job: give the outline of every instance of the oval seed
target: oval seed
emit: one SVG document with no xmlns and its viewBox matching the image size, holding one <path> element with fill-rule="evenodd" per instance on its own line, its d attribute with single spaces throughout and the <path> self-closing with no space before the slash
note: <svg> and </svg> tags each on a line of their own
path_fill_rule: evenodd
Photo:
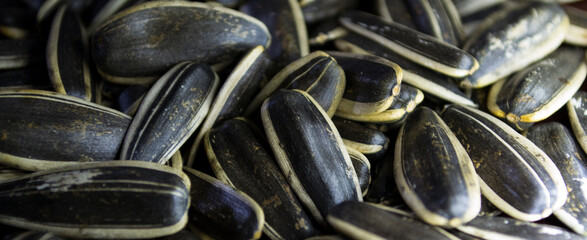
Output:
<svg viewBox="0 0 587 240">
<path fill-rule="evenodd" d="M 279 90 L 264 102 L 261 111 L 263 125 L 271 147 L 276 157 L 278 164 L 302 203 L 309 209 L 310 213 L 318 222 L 323 223 L 327 212 L 333 207 L 342 202 L 349 200 L 362 201 L 360 186 L 349 156 L 338 132 L 328 116 L 307 93 L 297 90 Z"/>
<path fill-rule="evenodd" d="M 468 39 L 462 48 L 476 58 L 480 65 L 479 69 L 469 77 L 461 81 L 461 86 L 471 88 L 479 88 L 489 85 L 506 76 L 521 69 L 554 51 L 562 42 L 569 25 L 569 20 L 563 9 L 557 4 L 536 1 L 524 3 L 489 16 Z"/>
<path fill-rule="evenodd" d="M 567 45 L 563 45 L 540 61 L 522 70 L 506 80 L 505 79 L 497 83 L 492 86 L 487 99 L 489 112 L 500 118 L 504 118 L 508 123 L 519 130 L 524 130 L 531 124 L 546 119 L 567 103 L 575 92 L 579 89 L 587 75 L 587 65 L 585 62 L 585 49 Z"/>
<path fill-rule="evenodd" d="M 527 137 L 539 147 L 547 153 L 559 169 L 567 187 L 568 196 L 564 205 L 560 208 L 554 210 L 554 215 L 575 232 L 584 236 L 587 235 L 587 193 L 583 187 L 587 178 L 587 167 L 585 164 L 587 160 L 587 156 L 577 144 L 572 135 L 564 125 L 555 122 L 543 123 L 545 124 L 536 125 L 528 129 Z"/>
<path fill-rule="evenodd" d="M 104 161 L 117 159 L 117 153 L 131 120 L 129 116 L 109 108 L 69 96 L 53 92 L 34 90 L 0 91 L 0 118 L 0 163 L 20 169 L 32 171 L 36 171 L 94 161 Z"/>
<path fill-rule="evenodd" d="M 99 26 L 92 35 L 92 55 L 100 73 L 108 80 L 125 84 L 150 83 L 167 70 L 182 61 L 193 61 L 213 64 L 228 61 L 238 54 L 258 45 L 268 46 L 270 42 L 270 35 L 264 24 L 258 20 L 239 12 L 227 8 L 217 7 L 203 3 L 178 1 L 154 1 L 133 6 L 113 16 Z"/>
<path fill-rule="evenodd" d="M 549 216 L 554 209 L 560 208 L 566 199 L 567 194 L 561 174 L 548 156 L 531 142 L 495 117 L 474 109 L 455 105 L 451 105 L 443 111 L 443 118 L 462 144 L 467 147 L 467 151 L 473 162 L 481 182 L 481 190 L 488 200 L 502 211 L 515 218 L 527 221 L 535 221 Z"/>
<path fill-rule="evenodd" d="M 376 16 L 366 13 L 354 11 L 344 14 L 340 19 L 342 25 L 354 32 L 379 43 L 385 46 L 385 47 L 410 60 L 425 67 L 452 77 L 465 77 L 476 71 L 479 66 L 479 64 L 475 58 L 462 50 L 453 46 L 447 44 L 435 38 L 419 32 L 399 24 L 391 22 L 387 22 Z"/>
<path fill-rule="evenodd" d="M 125 136 L 120 155 L 122 159 L 148 161 L 163 164 L 171 157 L 196 129 L 207 114 L 219 82 L 218 76 L 207 65 L 188 62 L 184 62 L 177 65 L 160 78 L 147 92 Z"/>
<path fill-rule="evenodd" d="M 152 238 L 172 234 L 181 230 L 187 224 L 188 214 L 190 181 L 181 171 L 157 164 L 133 161 L 111 161 L 107 162 L 87 164 L 37 172 L 18 179 L 13 179 L 0 183 L 0 223 L 40 231 L 49 231 L 62 236 L 77 238 Z"/>
<path fill-rule="evenodd" d="M 471 220 L 478 214 L 481 205 L 479 181 L 476 176 L 473 164 L 462 145 L 448 127 L 432 109 L 422 107 L 417 109 L 410 115 L 400 130 L 396 143 L 395 150 L 394 166 L 395 180 L 406 203 L 415 213 L 421 219 L 428 224 L 444 226 L 455 227 Z M 424 152 L 422 148 L 428 149 Z"/>
<path fill-rule="evenodd" d="M 396 64 L 375 56 L 364 54 L 337 52 L 326 52 L 331 55 L 341 67 L 344 71 L 346 81 L 345 90 L 337 110 L 346 113 L 356 115 L 370 115 L 382 112 L 390 107 L 393 102 L 394 97 L 399 94 L 401 81 L 403 76 L 402 69 Z"/>
<path fill-rule="evenodd" d="M 47 61 L 47 67 L 52 84 L 56 92 L 65 94 L 83 99 L 87 101 L 95 101 L 96 95 L 96 84 L 91 75 L 88 63 L 89 56 L 88 47 L 85 31 L 80 20 L 68 6 L 64 5 L 57 10 L 52 24 L 46 51 Z"/>
<path fill-rule="evenodd" d="M 182 168 L 191 182 L 190 198 L 189 221 L 190 228 L 195 228 L 207 235 L 215 239 L 259 239 L 262 234 L 262 230 L 265 219 L 263 211 L 259 205 L 247 195 L 240 191 L 236 190 L 217 179 L 196 170 L 186 167 Z"/>
<path fill-rule="evenodd" d="M 318 231 L 313 225 L 309 216 L 298 201 L 275 162 L 274 158 L 260 138 L 256 129 L 244 118 L 235 118 L 223 121 L 209 131 L 204 138 L 204 142 L 208 159 L 216 176 L 223 182 L 244 192 L 260 204 L 265 216 L 265 225 L 263 232 L 272 239 L 298 239 L 305 238 L 315 235 Z"/>
<path fill-rule="evenodd" d="M 261 106 L 262 102 L 274 92 L 280 88 L 291 89 L 298 89 L 306 92 L 316 100 L 329 116 L 333 116 L 341 100 L 346 85 L 346 81 L 343 69 L 337 63 L 334 58 L 321 51 L 316 51 L 291 63 L 276 74 L 263 88 L 251 102 L 245 111 L 245 116 L 249 116 Z"/>
</svg>

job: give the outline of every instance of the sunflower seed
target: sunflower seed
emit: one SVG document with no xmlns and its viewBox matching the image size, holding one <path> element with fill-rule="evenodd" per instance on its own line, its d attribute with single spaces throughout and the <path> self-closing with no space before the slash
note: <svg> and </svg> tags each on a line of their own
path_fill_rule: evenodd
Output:
<svg viewBox="0 0 587 240">
<path fill-rule="evenodd" d="M 338 132 L 328 116 L 316 102 L 307 93 L 297 90 L 279 90 L 266 100 L 261 109 L 263 125 L 271 147 L 276 157 L 279 166 L 302 203 L 309 209 L 311 215 L 320 223 L 324 223 L 324 219 L 328 211 L 339 203 L 349 200 L 362 201 L 361 192 L 357 176 L 345 147 Z"/>
<path fill-rule="evenodd" d="M 572 135 L 564 125 L 556 122 L 551 122 L 533 126 L 528 129 L 527 137 L 539 147 L 547 153 L 559 169 L 567 187 L 568 196 L 564 205 L 559 209 L 554 210 L 554 215 L 562 222 L 577 233 L 586 236 L 587 234 L 587 191 L 582 187 L 587 179 L 587 166 L 585 165 L 587 158 L 585 154 L 575 141 Z"/>
<path fill-rule="evenodd" d="M 395 180 L 406 203 L 420 219 L 429 224 L 442 226 L 455 227 L 471 220 L 478 214 L 481 205 L 480 194 L 480 188 L 473 164 L 462 145 L 448 127 L 433 110 L 425 107 L 420 107 L 410 114 L 401 129 L 396 141 L 394 165 Z M 422 152 L 422 146 L 426 146 L 428 150 Z"/>
<path fill-rule="evenodd" d="M 147 83 L 151 82 L 168 69 L 182 61 L 193 61 L 214 64 L 230 60 L 234 55 L 248 50 L 258 45 L 268 46 L 270 42 L 270 36 L 264 24 L 248 15 L 223 7 L 214 7 L 205 3 L 176 1 L 153 1 L 133 6 L 113 16 L 99 26 L 92 35 L 92 55 L 99 71 L 106 79 L 120 83 L 130 84 Z"/>
<path fill-rule="evenodd" d="M 425 67 L 446 75 L 453 77 L 465 77 L 475 72 L 479 65 L 476 59 L 472 56 L 460 49 L 445 43 L 435 38 L 396 23 L 386 21 L 376 16 L 367 13 L 354 11 L 346 13 L 340 18 L 341 24 L 348 29 L 383 45 L 390 50 L 412 61 Z"/>
<path fill-rule="evenodd" d="M 184 170 L 191 182 L 191 188 L 190 192 L 191 204 L 189 211 L 189 226 L 195 228 L 215 239 L 257 239 L 261 237 L 263 225 L 265 221 L 263 211 L 259 205 L 247 195 L 223 183 L 219 180 L 196 170 L 184 166 Z"/>
<path fill-rule="evenodd" d="M 23 170 L 36 171 L 69 165 L 73 165 L 85 162 L 114 160 L 118 151 L 131 120 L 129 116 L 111 109 L 73 97 L 52 92 L 36 90 L 13 90 L 11 91 L 0 91 L 0 141 L 0 163 Z"/>
<path fill-rule="evenodd" d="M 497 83 L 492 86 L 488 96 L 488 108 L 491 113 L 500 118 L 504 118 L 511 126 L 519 130 L 525 130 L 533 123 L 546 119 L 567 103 L 575 92 L 579 89 L 587 75 L 587 65 L 585 62 L 585 49 L 567 45 L 563 45 L 540 61 L 522 70 L 514 75 L 510 79 L 505 79 Z"/>
<path fill-rule="evenodd" d="M 130 125 L 121 148 L 120 159 L 131 160 L 137 160 L 164 163 L 170 158 L 197 128 L 207 113 L 219 83 L 218 76 L 207 65 L 190 62 L 182 62 L 171 69 L 156 82 L 147 93 Z"/>
<path fill-rule="evenodd" d="M 537 2 L 527 2 L 494 14 L 487 18 L 469 38 L 465 43 L 463 49 L 479 60 L 479 69 L 470 76 L 461 81 L 461 86 L 469 88 L 479 88 L 489 85 L 506 76 L 523 68 L 547 55 L 558 47 L 563 41 L 566 32 L 569 26 L 569 20 L 563 9 L 558 4 L 535 1 Z"/>
<path fill-rule="evenodd" d="M 265 214 L 265 225 L 263 232 L 272 239 L 298 239 L 305 238 L 315 235 L 318 231 L 312 224 L 310 218 L 294 195 L 284 177 L 277 166 L 273 157 L 262 141 L 258 136 L 258 129 L 253 128 L 251 123 L 241 117 L 223 121 L 218 126 L 211 129 L 206 135 L 204 142 L 209 161 L 216 176 L 223 182 L 244 192 L 260 204 Z"/>
<path fill-rule="evenodd" d="M 190 183 L 188 178 L 180 171 L 156 164 L 133 161 L 112 161 L 100 163 L 94 163 L 38 172 L 17 179 L 13 179 L 0 183 L 0 223 L 40 231 L 49 231 L 62 236 L 78 238 L 150 238 L 172 234 L 182 229 L 187 221 Z"/>
<path fill-rule="evenodd" d="M 534 144 L 498 119 L 488 114 L 475 109 L 455 105 L 451 105 L 443 111 L 442 117 L 461 143 L 466 149 L 475 167 L 481 183 L 481 190 L 484 196 L 502 211 L 515 218 L 526 221 L 535 221 L 551 215 L 552 211 L 561 207 L 564 203 L 567 196 L 566 186 L 560 172 L 550 158 Z"/>
</svg>

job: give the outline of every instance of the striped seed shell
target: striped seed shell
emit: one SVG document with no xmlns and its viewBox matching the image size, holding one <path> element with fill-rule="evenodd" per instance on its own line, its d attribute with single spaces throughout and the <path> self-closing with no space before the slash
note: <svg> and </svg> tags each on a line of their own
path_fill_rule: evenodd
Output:
<svg viewBox="0 0 587 240">
<path fill-rule="evenodd" d="M 462 145 L 448 127 L 434 111 L 425 107 L 420 107 L 410 114 L 401 129 L 396 142 L 394 165 L 395 180 L 404 200 L 421 220 L 432 225 L 455 227 L 471 220 L 477 215 L 480 209 L 480 188 L 473 164 Z"/>
<path fill-rule="evenodd" d="M 342 202 L 349 200 L 362 201 L 360 186 L 352 163 L 340 136 L 334 125 L 324 110 L 306 93 L 298 90 L 279 90 L 263 103 L 261 110 L 262 122 L 270 145 L 276 158 L 277 162 L 297 196 L 319 223 L 323 223 L 327 213 L 331 208 Z"/>
<path fill-rule="evenodd" d="M 247 195 L 223 183 L 219 180 L 196 170 L 184 166 L 184 170 L 191 182 L 191 189 L 190 193 L 191 203 L 189 210 L 189 225 L 193 227 L 215 239 L 257 239 L 261 237 L 265 217 L 263 211 L 257 202 Z"/>
<path fill-rule="evenodd" d="M 270 58 L 273 62 L 277 71 L 281 70 L 285 66 L 301 57 L 306 56 L 309 52 L 309 47 L 306 26 L 300 5 L 297 0 L 248 0 L 240 7 L 240 11 L 253 17 L 258 19 L 266 25 L 271 35 L 271 44 L 266 48 Z"/>
<path fill-rule="evenodd" d="M 569 28 L 566 33 L 565 39 L 565 43 L 585 47 L 587 47 L 587 11 L 579 8 L 567 5 L 563 5 L 563 7 L 568 16 L 570 20 L 570 24 Z"/>
<path fill-rule="evenodd" d="M 477 61 L 473 56 L 458 48 L 445 43 L 433 37 L 409 28 L 400 24 L 392 22 L 388 22 L 374 15 L 362 12 L 352 11 L 341 16 L 340 20 L 341 24 L 351 31 L 377 42 L 400 55 L 412 61 L 425 67 L 448 76 L 460 78 L 465 77 L 475 72 L 479 65 Z"/>
<path fill-rule="evenodd" d="M 0 91 L 0 141 L 0 163 L 5 165 L 24 170 L 35 171 L 77 164 L 84 162 L 114 160 L 118 151 L 131 120 L 129 116 L 109 108 L 73 97 L 52 92 L 36 90 L 13 90 L 11 91 Z"/>
<path fill-rule="evenodd" d="M 419 104 L 423 101 L 424 96 L 422 92 L 415 88 L 407 86 L 403 86 L 406 90 L 401 90 L 399 94 L 394 97 L 394 103 L 386 110 L 380 113 L 372 115 L 361 115 L 349 114 L 339 111 L 335 113 L 336 116 L 342 118 L 360 122 L 377 123 L 384 123 L 391 128 L 398 128 L 405 121 L 409 113 Z"/>
<path fill-rule="evenodd" d="M 357 0 L 299 0 L 302 9 L 304 21 L 308 24 L 313 24 L 328 20 L 329 19 L 334 18 L 341 13 L 349 9 L 356 7 L 359 1 Z"/>
<path fill-rule="evenodd" d="M 43 42 L 38 39 L 34 39 L 26 38 L 24 39 L 0 39 L 0 70 L 12 69 L 25 67 L 34 62 L 42 58 L 42 51 L 40 46 L 45 46 Z"/>
<path fill-rule="evenodd" d="M 327 219 L 330 225 L 337 231 L 352 239 L 404 239 L 408 240 L 425 239 L 446 239 L 456 239 L 455 237 L 440 229 L 426 224 L 410 217 L 408 214 L 402 211 L 376 204 L 366 203 L 360 202 L 348 201 L 338 205 L 330 211 Z"/>
<path fill-rule="evenodd" d="M 329 19 L 316 24 L 312 26 L 308 29 L 309 41 L 310 46 L 317 47 L 324 45 L 326 43 L 334 40 L 345 35 L 348 31 L 344 27 L 340 26 L 340 24 L 337 19 Z"/>
<path fill-rule="evenodd" d="M 433 96 L 448 102 L 471 106 L 477 106 L 468 96 L 459 89 L 458 85 L 446 76 L 435 72 L 419 65 L 401 56 L 390 50 L 382 44 L 357 34 L 349 32 L 345 36 L 335 40 L 335 44 L 338 49 L 345 51 L 374 54 L 396 63 L 402 68 L 403 75 L 402 82 L 416 87 L 426 93 Z"/>
<path fill-rule="evenodd" d="M 347 146 L 346 145 L 346 149 L 348 153 L 357 176 L 362 194 L 363 198 L 367 194 L 368 190 L 371 180 L 371 168 L 370 163 L 366 156 L 357 150 L 351 147 Z"/>
<path fill-rule="evenodd" d="M 295 197 L 285 178 L 275 163 L 274 157 L 258 135 L 258 130 L 247 120 L 243 118 L 236 118 L 226 120 L 210 130 L 206 135 L 204 142 L 209 161 L 216 176 L 222 181 L 231 186 L 244 192 L 260 204 L 265 216 L 265 222 L 264 233 L 272 239 L 298 239 L 310 237 L 317 233 L 309 216 Z"/>
<path fill-rule="evenodd" d="M 254 96 L 254 94 L 259 87 L 261 80 L 265 77 L 265 72 L 270 65 L 270 61 L 264 47 L 258 46 L 249 51 L 234 68 L 231 73 L 223 83 L 212 103 L 210 109 L 200 127 L 190 151 L 186 165 L 191 167 L 195 159 L 203 137 L 217 122 L 227 119 L 239 116 L 243 113 L 246 106 Z"/>
<path fill-rule="evenodd" d="M 478 28 L 476 32 L 471 35 L 465 43 L 463 49 L 476 58 L 480 65 L 479 69 L 467 78 L 461 81 L 461 86 L 471 88 L 480 88 L 491 84 L 504 77 L 519 70 L 544 57 L 556 49 L 563 41 L 569 25 L 569 19 L 564 11 L 558 4 L 534 1 L 523 3 L 496 13 L 485 19 Z"/>
<path fill-rule="evenodd" d="M 228 61 L 236 54 L 244 52 L 258 45 L 268 46 L 271 38 L 265 25 L 256 19 L 242 13 L 227 8 L 196 2 L 174 1 L 153 1 L 136 5 L 116 14 L 100 25 L 92 35 L 92 55 L 99 71 L 108 80 L 126 84 L 151 82 L 171 67 L 183 61 L 193 61 L 213 64 Z"/>
<path fill-rule="evenodd" d="M 129 7 L 135 5 L 139 3 L 145 2 L 148 0 L 106 0 L 102 1 L 94 1 L 92 8 L 100 8 L 96 9 L 92 12 L 91 20 L 88 20 L 87 28 L 87 32 L 90 36 L 94 31 L 102 22 L 107 21 L 109 17 L 110 17 L 116 13 Z M 101 3 L 102 6 L 96 6 Z"/>
<path fill-rule="evenodd" d="M 145 96 L 126 134 L 120 153 L 121 159 L 130 160 L 137 160 L 164 163 L 171 157 L 196 129 L 207 114 L 219 82 L 218 76 L 207 65 L 190 62 L 182 62 L 171 69 L 156 82 L 149 90 Z"/>
<path fill-rule="evenodd" d="M 62 236 L 77 238 L 152 238 L 172 234 L 182 229 L 187 222 L 190 182 L 182 172 L 168 167 L 150 163 L 133 161 L 109 161 L 109 162 L 85 164 L 37 172 L 18 179 L 14 179 L 0 183 L 0 223 L 40 231 L 49 231 Z"/>
<path fill-rule="evenodd" d="M 527 129 L 529 124 L 543 120 L 553 114 L 566 104 L 580 87 L 587 75 L 587 65 L 585 62 L 585 49 L 568 45 L 563 45 L 543 59 L 522 70 L 511 77 L 498 82 L 492 86 L 489 92 L 487 103 L 489 111 L 494 115 L 500 118 L 504 118 L 511 126 L 519 130 L 523 130 Z"/>
<path fill-rule="evenodd" d="M 481 183 L 481 190 L 484 196 L 494 205 L 505 213 L 515 218 L 526 221 L 534 221 L 550 216 L 553 210 L 560 208 L 564 203 L 567 196 L 566 186 L 560 172 L 550 158 L 537 146 L 503 122 L 487 113 L 474 109 L 456 105 L 452 105 L 444 110 L 442 117 L 466 149 L 475 167 Z"/>
<path fill-rule="evenodd" d="M 376 0 L 377 7 L 377 11 L 379 16 L 387 21 L 393 21 L 413 29 L 417 29 L 414 20 L 406 3 L 406 1 L 402 0 Z"/>
<path fill-rule="evenodd" d="M 392 206 L 405 205 L 405 204 L 397 187 L 394 176 L 394 153 L 390 150 L 383 158 L 373 163 L 372 180 L 366 196 L 364 196 L 365 201 L 383 204 L 381 205 Z"/>
<path fill-rule="evenodd" d="M 349 120 L 343 119 L 335 116 L 332 120 L 342 138 L 345 145 L 354 149 L 367 156 L 371 156 L 376 158 L 384 155 L 388 148 L 390 140 L 383 132 L 364 126 L 359 123 Z"/>
<path fill-rule="evenodd" d="M 586 236 L 587 232 L 587 191 L 584 187 L 585 182 L 587 182 L 587 157 L 580 147 L 574 140 L 573 136 L 565 126 L 556 122 L 543 123 L 545 124 L 536 125 L 528 129 L 527 137 L 539 147 L 547 153 L 559 169 L 567 187 L 568 195 L 565 203 L 561 208 L 554 210 L 554 215 L 562 222 L 577 233 Z"/>
<path fill-rule="evenodd" d="M 88 61 L 89 59 L 88 45 L 85 31 L 80 20 L 74 12 L 66 5 L 62 5 L 57 11 L 52 23 L 47 44 L 46 55 L 46 59 L 47 67 L 53 88 L 57 92 L 80 98 L 89 101 L 95 101 L 97 93 L 96 84 L 91 75 Z"/>
<path fill-rule="evenodd" d="M 574 95 L 567 104 L 567 109 L 569 116 L 569 118 L 574 135 L 584 152 L 587 152 L 587 92 L 579 90 Z"/>
<path fill-rule="evenodd" d="M 380 113 L 389 108 L 393 102 L 394 97 L 399 94 L 401 81 L 403 76 L 402 70 L 397 64 L 378 57 L 367 54 L 350 53 L 342 52 L 327 52 L 328 55 L 332 56 L 344 71 L 346 82 L 345 89 L 337 109 L 339 111 L 355 115 L 370 115 Z"/>
<path fill-rule="evenodd" d="M 25 231 L 27 232 L 23 232 L 11 234 L 7 235 L 9 236 L 4 236 L 6 240 L 66 240 L 66 238 L 63 238 L 59 236 L 57 236 L 52 233 L 45 232 L 31 231 Z"/>
<path fill-rule="evenodd" d="M 465 36 L 462 27 L 460 16 L 454 3 L 450 0 L 407 0 L 406 3 L 411 11 L 415 23 L 420 31 L 427 34 L 435 37 L 445 42 L 458 47 L 461 45 Z"/>
<path fill-rule="evenodd" d="M 291 63 L 276 74 L 264 87 L 251 102 L 245 111 L 245 116 L 249 116 L 260 107 L 264 100 L 280 88 L 301 90 L 306 92 L 316 100 L 329 116 L 333 116 L 341 100 L 346 84 L 345 75 L 343 70 L 338 64 L 335 59 L 324 52 L 320 51 L 316 51 Z"/>
<path fill-rule="evenodd" d="M 501 217 L 479 216 L 467 224 L 457 227 L 458 230 L 467 234 L 484 239 L 513 239 L 520 240 L 524 239 L 543 240 L 559 239 L 574 240 L 584 239 L 584 238 L 562 228 L 546 224 L 532 223 L 527 222 L 505 217 Z"/>
</svg>

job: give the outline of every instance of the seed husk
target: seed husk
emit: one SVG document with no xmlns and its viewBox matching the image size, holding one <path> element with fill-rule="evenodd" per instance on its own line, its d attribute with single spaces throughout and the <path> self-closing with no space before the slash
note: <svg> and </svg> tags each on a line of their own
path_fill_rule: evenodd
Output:
<svg viewBox="0 0 587 240">
<path fill-rule="evenodd" d="M 49 231 L 62 236 L 77 238 L 152 238 L 172 234 L 182 229 L 187 222 L 190 183 L 188 178 L 182 172 L 168 167 L 150 163 L 131 161 L 111 161 L 99 163 L 93 163 L 37 172 L 18 179 L 12 179 L 1 183 L 0 206 L 0 223 L 40 231 Z"/>
<path fill-rule="evenodd" d="M 333 116 L 341 100 L 346 85 L 346 81 L 344 72 L 335 59 L 324 52 L 320 51 L 315 51 L 291 63 L 280 71 L 270 80 L 250 103 L 245 112 L 245 116 L 249 116 L 260 107 L 263 101 L 273 93 L 281 88 L 290 89 L 297 89 L 305 91 L 316 100 L 329 116 Z"/>
<path fill-rule="evenodd" d="M 563 45 L 543 59 L 525 68 L 508 79 L 500 81 L 492 86 L 487 99 L 489 111 L 496 116 L 504 119 L 513 127 L 519 130 L 525 130 L 529 124 L 543 120 L 547 118 L 553 114 L 566 104 L 580 87 L 587 75 L 587 65 L 585 62 L 585 49 L 568 45 Z"/>
<path fill-rule="evenodd" d="M 577 91 L 567 104 L 567 109 L 569 116 L 569 118 L 573 132 L 579 144 L 582 148 L 584 152 L 587 152 L 587 92 L 579 90 L 581 91 Z"/>
<path fill-rule="evenodd" d="M 410 114 L 401 129 L 396 142 L 394 164 L 395 180 L 402 196 L 406 203 L 420 219 L 429 224 L 442 226 L 455 227 L 471 220 L 477 215 L 480 209 L 480 188 L 473 164 L 462 145 L 448 127 L 433 110 L 425 107 L 420 107 Z M 422 152 L 422 146 L 426 146 L 428 150 Z"/>
<path fill-rule="evenodd" d="M 182 61 L 193 61 L 213 64 L 229 61 L 236 54 L 242 53 L 258 45 L 268 46 L 271 38 L 267 29 L 263 23 L 247 15 L 230 9 L 197 2 L 171 1 L 154 1 L 136 5 L 116 14 L 100 25 L 92 35 L 92 55 L 99 71 L 107 80 L 126 84 L 150 83 L 167 70 Z"/>
<path fill-rule="evenodd" d="M 461 86 L 469 88 L 481 88 L 489 85 L 504 77 L 522 69 L 532 63 L 544 57 L 556 49 L 563 41 L 569 25 L 569 20 L 563 9 L 558 4 L 535 1 L 523 3 L 496 13 L 485 19 L 478 28 L 468 39 L 462 48 L 479 61 L 480 67 L 472 75 L 461 81 Z"/>
<path fill-rule="evenodd" d="M 360 186 L 349 156 L 338 132 L 328 116 L 320 106 L 307 93 L 297 90 L 279 90 L 263 103 L 261 114 L 264 128 L 271 147 L 276 157 L 277 162 L 292 188 L 300 200 L 319 223 L 324 223 L 324 219 L 328 211 L 339 203 L 349 200 L 362 201 Z"/>
<path fill-rule="evenodd" d="M 443 111 L 442 117 L 447 124 L 464 146 L 467 146 L 467 151 L 475 167 L 481 183 L 481 190 L 484 196 L 494 205 L 507 214 L 515 218 L 526 221 L 535 221 L 549 216 L 554 209 L 558 209 L 564 204 L 567 194 L 566 188 L 560 172 L 550 158 L 534 144 L 503 122 L 488 114 L 475 109 L 455 105 L 451 105 Z"/>
<path fill-rule="evenodd" d="M 257 46 L 249 51 L 241 60 L 224 82 L 213 101 L 204 121 L 202 122 L 190 151 L 186 165 L 192 166 L 198 149 L 205 134 L 218 122 L 227 119 L 239 116 L 244 112 L 246 105 L 254 96 L 254 94 L 259 87 L 261 81 L 264 77 L 267 69 L 269 67 L 270 61 L 265 49 L 263 46 Z"/>
<path fill-rule="evenodd" d="M 235 118 L 223 121 L 209 131 L 204 138 L 204 143 L 209 161 L 216 176 L 225 183 L 245 193 L 259 203 L 265 215 L 265 225 L 263 231 L 270 239 L 298 239 L 310 237 L 318 233 L 309 216 L 295 197 L 285 178 L 275 163 L 275 160 L 267 146 L 259 136 L 259 130 L 253 127 L 252 123 L 243 118 Z"/>
<path fill-rule="evenodd" d="M 543 240 L 558 239 L 575 240 L 584 239 L 582 237 L 559 227 L 545 224 L 533 223 L 527 222 L 505 217 L 499 217 L 479 216 L 467 224 L 457 227 L 458 230 L 471 235 L 484 239 L 510 239 L 515 240 L 528 239 Z"/>
<path fill-rule="evenodd" d="M 574 140 L 573 136 L 565 126 L 556 122 L 547 123 L 536 125 L 528 129 L 527 137 L 539 147 L 547 153 L 559 169 L 567 187 L 568 195 L 565 203 L 561 208 L 554 210 L 554 215 L 562 222 L 577 233 L 586 236 L 587 220 L 587 193 L 583 187 L 586 180 L 587 182 L 587 166 L 585 165 L 587 157 L 580 147 Z"/>
<path fill-rule="evenodd" d="M 587 47 L 587 11 L 572 6 L 566 5 L 562 5 L 565 11 L 569 17 L 570 21 L 570 26 L 566 33 L 565 39 L 565 43 L 566 43 L 578 46 Z"/>
<path fill-rule="evenodd" d="M 453 0 L 455 6 L 460 16 L 464 18 L 474 13 L 476 13 L 487 9 L 501 3 L 505 1 L 506 0 L 487 0 L 483 1 L 473 0 Z"/>
<path fill-rule="evenodd" d="M 355 115 L 370 115 L 380 113 L 389 108 L 393 102 L 394 97 L 398 95 L 400 91 L 400 87 L 403 75 L 402 69 L 396 64 L 379 57 L 366 54 L 339 52 L 326 52 L 334 58 L 344 71 L 346 82 L 344 93 L 336 110 Z"/>
<path fill-rule="evenodd" d="M 425 67 L 448 76 L 460 78 L 465 77 L 475 72 L 479 65 L 477 61 L 473 56 L 458 48 L 445 43 L 433 37 L 409 28 L 400 24 L 386 21 L 374 15 L 362 12 L 352 11 L 341 16 L 340 20 L 341 24 L 351 31 L 361 35 L 379 43 L 394 52 L 412 61 Z"/>
<path fill-rule="evenodd" d="M 449 0 L 410 0 L 406 2 L 418 29 L 422 32 L 435 37 L 451 45 L 459 47 L 463 41 L 464 37 L 460 16 L 453 2 Z"/>
<path fill-rule="evenodd" d="M 384 123 L 390 128 L 398 128 L 405 121 L 409 113 L 412 112 L 415 107 L 423 101 L 424 96 L 422 92 L 415 88 L 412 88 L 405 85 L 406 91 L 400 91 L 400 94 L 394 97 L 394 103 L 386 110 L 380 113 L 371 115 L 361 115 L 349 114 L 339 111 L 334 114 L 338 117 L 360 122 L 375 123 Z"/>
<path fill-rule="evenodd" d="M 54 18 L 49 35 L 49 39 L 47 43 L 46 56 L 47 67 L 52 84 L 55 91 L 64 94 L 95 102 L 97 93 L 96 84 L 90 72 L 88 45 L 85 31 L 80 20 L 70 8 L 66 5 L 62 5 L 57 11 Z"/>
<path fill-rule="evenodd" d="M 371 179 L 370 163 L 366 156 L 360 152 L 351 147 L 350 148 L 347 144 L 346 148 L 357 176 L 362 194 L 363 198 L 367 194 Z"/>
<path fill-rule="evenodd" d="M 330 225 L 337 231 L 352 239 L 450 239 L 456 239 L 454 236 L 438 228 L 433 227 L 410 217 L 407 213 L 391 208 L 376 204 L 348 201 L 340 204 L 330 211 L 327 219 Z"/>
<path fill-rule="evenodd" d="M 345 145 L 354 149 L 367 156 L 371 156 L 375 158 L 382 156 L 387 151 L 390 140 L 384 133 L 378 130 L 372 129 L 350 120 L 334 117 L 332 120 L 338 131 Z"/>
<path fill-rule="evenodd" d="M 458 85 L 446 76 L 443 75 L 421 66 L 395 53 L 387 48 L 383 45 L 377 42 L 357 34 L 350 32 L 335 41 L 336 47 L 341 50 L 359 53 L 368 53 L 379 56 L 396 63 L 400 66 L 403 72 L 402 82 L 416 87 L 426 93 L 448 102 L 471 106 L 477 106 L 468 96 L 459 89 Z"/>
<path fill-rule="evenodd" d="M 266 47 L 270 58 L 273 62 L 277 71 L 294 61 L 309 54 L 309 46 L 306 27 L 299 1 L 294 0 L 248 0 L 239 8 L 242 12 L 258 19 L 266 25 L 271 35 L 271 44 Z"/>
<path fill-rule="evenodd" d="M 189 222 L 190 228 L 195 228 L 207 235 L 215 239 L 259 239 L 262 234 L 262 230 L 265 219 L 263 211 L 257 202 L 244 193 L 229 186 L 217 179 L 196 170 L 184 166 L 184 170 L 191 182 L 191 188 L 190 193 L 191 203 L 189 211 Z"/>
<path fill-rule="evenodd" d="M 208 111 L 219 83 L 218 76 L 205 64 L 200 64 L 192 62 L 182 62 L 171 69 L 156 82 L 149 90 L 145 96 L 134 117 L 125 136 L 120 155 L 122 159 L 148 161 L 163 164 L 171 157 L 196 129 L 203 120 Z"/>
<path fill-rule="evenodd" d="M 327 20 L 335 17 L 346 10 L 354 8 L 358 4 L 358 0 L 300 0 L 299 2 L 301 6 L 303 14 L 304 21 L 308 24 L 312 24 Z"/>
<path fill-rule="evenodd" d="M 0 162 L 5 165 L 24 170 L 35 171 L 87 162 L 111 160 L 117 159 L 116 155 L 118 151 L 131 120 L 129 116 L 106 107 L 58 93 L 38 90 L 9 90 L 0 92 L 0 118 Z"/>
</svg>

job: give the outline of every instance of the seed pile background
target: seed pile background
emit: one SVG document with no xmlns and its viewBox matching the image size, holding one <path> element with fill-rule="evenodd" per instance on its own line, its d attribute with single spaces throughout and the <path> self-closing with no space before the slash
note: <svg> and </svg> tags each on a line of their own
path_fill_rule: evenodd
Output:
<svg viewBox="0 0 587 240">
<path fill-rule="evenodd" d="M 587 1 L 419 0 L 239 0 L 196 1 L 94 0 L 12 0 L 0 2 L 0 236 L 4 239 L 392 239 L 578 239 L 587 238 L 587 86 Z"/>
</svg>

